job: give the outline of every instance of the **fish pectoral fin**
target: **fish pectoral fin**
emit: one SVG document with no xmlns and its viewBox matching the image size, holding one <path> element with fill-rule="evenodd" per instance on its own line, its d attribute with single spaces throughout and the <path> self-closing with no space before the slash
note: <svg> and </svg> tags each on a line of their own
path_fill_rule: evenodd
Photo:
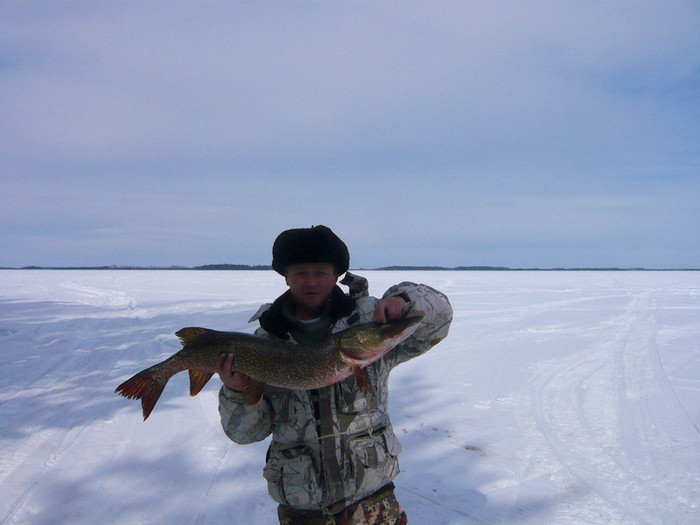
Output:
<svg viewBox="0 0 700 525">
<path fill-rule="evenodd" d="M 243 392 L 244 404 L 247 406 L 252 406 L 258 403 L 261 398 L 265 388 L 266 384 L 251 378 L 248 384 L 244 388 Z"/>
<path fill-rule="evenodd" d="M 190 381 L 190 396 L 196 396 L 204 387 L 213 375 L 213 372 L 200 372 L 190 369 L 189 371 L 188 369 Z"/>
<path fill-rule="evenodd" d="M 374 393 L 373 389 L 367 370 L 359 366 L 355 366 L 352 370 L 361 391 L 366 392 L 372 394 Z"/>
</svg>

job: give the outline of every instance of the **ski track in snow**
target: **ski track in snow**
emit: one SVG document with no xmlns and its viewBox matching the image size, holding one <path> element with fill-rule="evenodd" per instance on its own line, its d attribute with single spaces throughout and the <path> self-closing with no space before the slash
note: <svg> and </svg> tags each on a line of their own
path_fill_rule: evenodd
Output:
<svg viewBox="0 0 700 525">
<path fill-rule="evenodd" d="M 449 295 L 456 314 L 450 337 L 429 353 L 392 372 L 390 400 L 393 424 L 403 446 L 397 493 L 413 524 L 549 523 L 700 524 L 700 272 L 366 272 L 374 296 L 400 280 L 424 281 Z M 276 523 L 276 508 L 267 495 L 262 473 L 267 442 L 244 446 L 233 445 L 220 430 L 217 408 L 217 378 L 194 399 L 188 397 L 185 373 L 172 379 L 149 420 L 143 423 L 139 404 L 113 394 L 115 386 L 134 373 L 179 350 L 173 331 L 190 324 L 229 330 L 253 331 L 247 320 L 262 302 L 269 302 L 286 288 L 274 272 L 0 271 L 0 525 L 75 523 L 221 524 Z"/>
<path fill-rule="evenodd" d="M 687 468 L 697 457 L 698 430 L 674 394 L 662 369 L 654 340 L 654 320 L 649 318 L 648 301 L 643 295 L 632 300 L 626 313 L 615 322 L 616 327 L 608 339 L 585 349 L 582 355 L 575 355 L 558 368 L 542 373 L 533 383 L 533 406 L 537 425 L 556 457 L 577 482 L 603 499 L 619 511 L 622 518 L 634 523 L 685 523 L 693 516 L 700 519 L 697 506 L 697 491 L 698 473 Z M 690 451 L 689 463 L 677 461 L 686 451 Z M 669 454 L 676 456 L 669 462 Z"/>
</svg>

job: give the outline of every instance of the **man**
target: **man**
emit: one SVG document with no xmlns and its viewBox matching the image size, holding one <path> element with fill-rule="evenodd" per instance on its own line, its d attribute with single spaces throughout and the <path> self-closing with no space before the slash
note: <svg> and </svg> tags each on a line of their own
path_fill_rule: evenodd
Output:
<svg viewBox="0 0 700 525">
<path fill-rule="evenodd" d="M 271 304 L 263 305 L 251 320 L 260 322 L 259 336 L 304 344 L 310 344 L 358 323 L 376 322 L 381 323 L 401 318 L 411 310 L 425 314 L 421 324 L 409 338 L 367 367 L 371 388 L 360 389 L 354 376 L 333 385 L 316 390 L 296 391 L 266 386 L 261 400 L 252 407 L 244 405 L 242 391 L 254 381 L 240 373 L 230 373 L 234 355 L 220 356 L 217 370 L 222 381 L 219 408 L 223 429 L 232 441 L 242 444 L 260 441 L 273 434 L 263 474 L 271 496 L 278 504 L 278 514 L 281 525 L 391 525 L 407 523 L 407 516 L 396 500 L 392 481 L 399 473 L 397 457 L 401 449 L 389 419 L 387 402 L 389 373 L 396 365 L 423 354 L 447 335 L 453 311 L 446 296 L 428 286 L 406 282 L 390 287 L 381 300 L 368 296 L 366 279 L 347 273 L 341 283 L 349 285 L 350 293 L 346 295 L 335 283 L 350 267 L 347 246 L 326 226 L 317 227 L 288 230 L 279 235 L 273 245 L 273 269 L 284 276 L 290 289 Z"/>
</svg>

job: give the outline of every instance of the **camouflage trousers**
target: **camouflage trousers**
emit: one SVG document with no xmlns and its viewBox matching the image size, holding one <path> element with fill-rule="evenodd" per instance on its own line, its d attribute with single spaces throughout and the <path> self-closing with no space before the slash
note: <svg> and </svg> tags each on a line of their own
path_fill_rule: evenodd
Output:
<svg viewBox="0 0 700 525">
<path fill-rule="evenodd" d="M 407 525 L 407 519 L 406 514 L 395 498 L 393 482 L 373 494 L 347 507 L 338 513 L 334 514 L 328 514 L 322 511 L 316 511 L 297 509 L 284 505 L 279 505 L 278 514 L 280 525 Z"/>
</svg>

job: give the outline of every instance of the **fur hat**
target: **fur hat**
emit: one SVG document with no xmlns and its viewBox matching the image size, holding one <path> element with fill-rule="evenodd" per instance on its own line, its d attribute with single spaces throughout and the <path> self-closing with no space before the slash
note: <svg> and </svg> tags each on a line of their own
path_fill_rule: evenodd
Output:
<svg viewBox="0 0 700 525">
<path fill-rule="evenodd" d="M 310 228 L 290 229 L 281 233 L 274 242 L 272 251 L 273 257 L 272 268 L 280 274 L 285 275 L 288 265 L 303 263 L 328 263 L 333 265 L 338 275 L 345 273 L 349 267 L 349 254 L 348 249 L 344 242 L 327 227 L 319 224 Z"/>
</svg>

